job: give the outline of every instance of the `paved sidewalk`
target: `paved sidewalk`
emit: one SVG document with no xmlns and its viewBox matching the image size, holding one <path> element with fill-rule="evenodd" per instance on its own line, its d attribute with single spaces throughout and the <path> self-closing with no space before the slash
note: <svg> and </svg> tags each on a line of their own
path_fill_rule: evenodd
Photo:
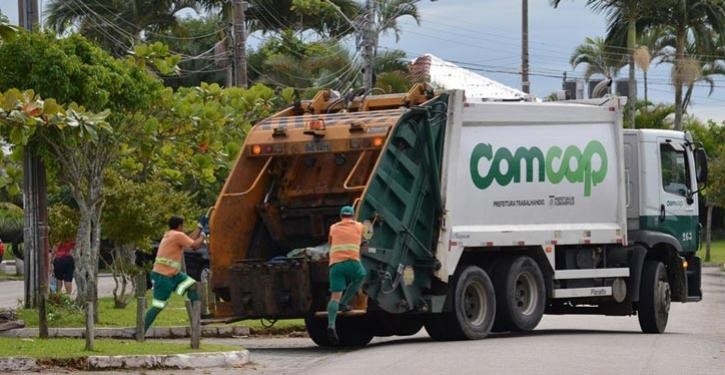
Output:
<svg viewBox="0 0 725 375">
<path fill-rule="evenodd" d="M 23 280 L 18 281 L 0 281 L 0 309 L 16 308 L 20 304 L 22 303 L 23 293 Z M 98 287 L 99 297 L 110 296 L 112 295 L 114 284 L 113 278 L 109 275 L 101 274 L 98 279 Z M 74 282 L 74 294 L 77 289 Z"/>
</svg>

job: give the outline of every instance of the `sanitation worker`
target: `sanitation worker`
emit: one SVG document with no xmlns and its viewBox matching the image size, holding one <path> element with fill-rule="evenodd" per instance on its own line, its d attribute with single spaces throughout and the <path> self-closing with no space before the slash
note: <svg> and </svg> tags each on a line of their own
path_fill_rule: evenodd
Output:
<svg viewBox="0 0 725 375">
<path fill-rule="evenodd" d="M 339 310 L 345 312 L 352 309 L 348 304 L 360 289 L 366 274 L 360 260 L 360 248 L 364 228 L 362 224 L 352 219 L 355 210 L 350 206 L 343 206 L 340 211 L 341 221 L 331 226 L 329 234 L 330 252 L 329 258 L 330 300 L 328 304 L 328 337 L 332 344 L 337 344 L 339 340 L 335 327 L 336 318 Z"/>
<path fill-rule="evenodd" d="M 145 332 L 147 331 L 159 313 L 166 305 L 169 298 L 174 291 L 180 295 L 186 295 L 187 299 L 194 301 L 198 300 L 197 292 L 192 286 L 196 283 L 194 279 L 181 271 L 181 264 L 184 248 L 198 249 L 203 245 L 202 224 L 198 225 L 197 229 L 189 237 L 184 231 L 184 218 L 177 216 L 172 216 L 169 220 L 169 229 L 161 240 L 150 277 L 153 285 L 153 298 L 151 306 L 145 316 Z"/>
</svg>

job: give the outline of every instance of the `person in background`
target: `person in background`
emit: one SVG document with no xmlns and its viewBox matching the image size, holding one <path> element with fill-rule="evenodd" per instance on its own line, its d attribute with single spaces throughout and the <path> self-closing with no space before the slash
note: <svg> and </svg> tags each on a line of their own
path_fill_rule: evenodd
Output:
<svg viewBox="0 0 725 375">
<path fill-rule="evenodd" d="M 54 276 L 57 281 L 57 291 L 61 292 L 61 285 L 63 285 L 67 294 L 72 294 L 72 285 L 74 270 L 74 260 L 71 253 L 75 246 L 75 240 L 68 240 L 57 245 L 53 251 L 54 256 L 53 263 L 53 272 Z"/>
<path fill-rule="evenodd" d="M 0 238 L 0 263 L 2 263 L 4 255 L 5 247 L 3 242 Z"/>
</svg>

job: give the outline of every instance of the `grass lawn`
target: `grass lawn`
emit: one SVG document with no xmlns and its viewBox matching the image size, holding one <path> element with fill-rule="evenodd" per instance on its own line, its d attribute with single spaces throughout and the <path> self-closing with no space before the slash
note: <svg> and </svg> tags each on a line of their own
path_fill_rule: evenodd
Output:
<svg viewBox="0 0 725 375">
<path fill-rule="evenodd" d="M 711 258 L 709 263 L 718 264 L 725 264 L 725 239 L 718 240 L 712 241 L 711 246 Z M 697 253 L 704 261 L 705 253 L 705 244 L 703 244 L 702 251 Z"/>
<path fill-rule="evenodd" d="M 0 337 L 0 357 L 15 357 L 19 356 L 39 358 L 64 358 L 81 357 L 95 355 L 128 355 L 151 354 L 175 354 L 201 352 L 211 352 L 240 350 L 240 347 L 218 344 L 206 343 L 202 342 L 199 350 L 190 349 L 188 344 L 161 342 L 149 340 L 142 343 L 130 340 L 95 339 L 95 351 L 84 351 L 85 339 L 67 339 L 63 338 L 55 339 L 23 339 L 11 337 Z"/>
<path fill-rule="evenodd" d="M 123 309 L 115 309 L 112 297 L 99 298 L 99 321 L 95 324 L 100 327 L 134 327 L 136 323 L 136 300 L 134 299 Z M 49 327 L 85 327 L 83 311 L 68 304 L 61 306 L 55 305 L 49 305 Z M 183 298 L 175 294 L 169 299 L 167 307 L 157 316 L 154 326 L 187 326 L 189 322 Z M 287 332 L 297 330 L 304 330 L 304 321 L 301 319 L 279 320 L 270 331 L 264 328 L 259 320 L 249 320 L 238 322 L 233 324 L 250 327 L 256 333 L 264 333 Z M 18 309 L 18 318 L 24 320 L 27 327 L 38 327 L 38 314 L 36 309 Z M 150 292 L 147 296 L 147 305 L 151 300 Z"/>
</svg>

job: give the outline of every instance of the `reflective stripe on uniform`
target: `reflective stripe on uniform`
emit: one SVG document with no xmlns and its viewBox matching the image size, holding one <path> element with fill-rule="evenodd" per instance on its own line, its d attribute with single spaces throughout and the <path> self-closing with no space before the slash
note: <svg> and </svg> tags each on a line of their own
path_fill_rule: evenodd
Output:
<svg viewBox="0 0 725 375">
<path fill-rule="evenodd" d="M 333 246 L 332 246 L 330 250 L 331 252 L 342 251 L 359 251 L 360 249 L 360 245 L 358 244 L 338 244 Z"/>
<path fill-rule="evenodd" d="M 167 303 L 166 301 L 162 301 L 154 298 L 152 301 L 152 306 L 160 309 L 166 308 L 165 307 Z"/>
<path fill-rule="evenodd" d="M 163 257 L 157 257 L 155 261 L 156 264 L 161 264 L 175 269 L 176 270 L 180 270 L 181 266 L 180 262 L 175 261 L 171 259 Z"/>
<path fill-rule="evenodd" d="M 182 295 L 184 294 L 189 287 L 195 284 L 195 280 L 191 277 L 187 277 L 183 282 L 179 283 L 176 290 L 177 294 Z"/>
</svg>

